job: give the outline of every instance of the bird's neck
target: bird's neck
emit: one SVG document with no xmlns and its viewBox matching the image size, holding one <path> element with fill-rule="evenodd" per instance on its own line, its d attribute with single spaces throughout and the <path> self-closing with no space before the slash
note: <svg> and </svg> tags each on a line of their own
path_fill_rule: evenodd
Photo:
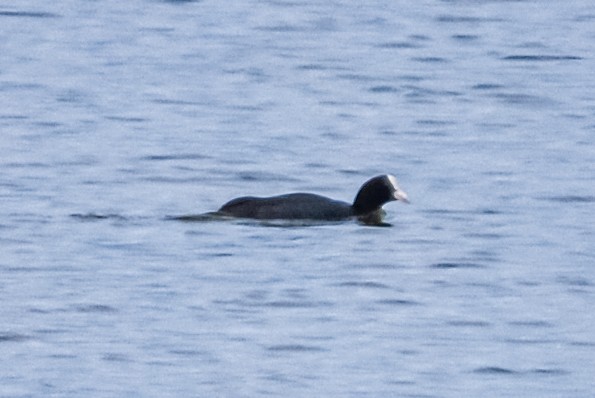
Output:
<svg viewBox="0 0 595 398">
<path fill-rule="evenodd" d="M 364 224 L 371 225 L 377 225 L 382 224 L 382 221 L 386 213 L 382 208 L 377 208 L 377 209 L 369 212 L 357 215 L 357 219 Z"/>
</svg>

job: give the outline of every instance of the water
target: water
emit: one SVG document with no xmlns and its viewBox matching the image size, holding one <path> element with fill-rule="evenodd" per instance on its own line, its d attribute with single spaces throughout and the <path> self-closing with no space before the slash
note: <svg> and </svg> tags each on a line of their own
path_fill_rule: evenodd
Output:
<svg viewBox="0 0 595 398">
<path fill-rule="evenodd" d="M 0 397 L 61 396 L 176 396 L 510 397 L 590 397 L 595 387 L 595 312 L 595 145 L 595 6 L 590 2 L 507 1 L 333 2 L 254 1 L 250 2 L 162 1 L 45 2 L 0 0 L 0 298 Z M 414 203 L 385 205 L 392 228 L 371 228 L 352 223 L 288 227 L 247 222 L 186 223 L 167 221 L 166 216 L 209 212 L 235 196 L 309 191 L 349 201 L 367 177 L 393 172 Z"/>
</svg>

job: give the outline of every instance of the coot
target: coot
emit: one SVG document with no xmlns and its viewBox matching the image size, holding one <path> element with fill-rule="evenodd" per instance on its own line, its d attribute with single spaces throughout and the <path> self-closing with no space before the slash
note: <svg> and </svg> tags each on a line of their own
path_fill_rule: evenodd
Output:
<svg viewBox="0 0 595 398">
<path fill-rule="evenodd" d="M 294 193 L 270 197 L 242 197 L 234 199 L 226 203 L 218 210 L 217 214 L 232 217 L 269 220 L 273 219 L 294 220 L 314 220 L 337 221 L 355 218 L 364 223 L 374 225 L 381 224 L 384 213 L 382 207 L 386 202 L 398 200 L 409 203 L 407 194 L 399 188 L 396 178 L 391 175 L 379 175 L 365 182 L 358 192 L 352 204 L 309 193 Z"/>
</svg>

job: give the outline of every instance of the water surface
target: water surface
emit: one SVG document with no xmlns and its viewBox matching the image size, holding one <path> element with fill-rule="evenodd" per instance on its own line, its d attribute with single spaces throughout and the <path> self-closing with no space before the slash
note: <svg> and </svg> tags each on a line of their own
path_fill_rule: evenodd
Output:
<svg viewBox="0 0 595 398">
<path fill-rule="evenodd" d="M 595 6 L 585 0 L 559 4 L 542 1 L 424 1 L 407 4 L 393 2 L 255 1 L 225 4 L 209 1 L 45 2 L 32 0 L 0 3 L 0 251 L 0 351 L 0 397 L 63 396 L 188 396 L 511 397 L 590 397 L 595 387 L 595 314 L 595 218 L 595 62 Z M 290 225 L 235 221 L 186 223 L 167 220 L 167 216 L 211 212 L 233 197 L 307 191 L 350 202 L 365 179 L 381 173 L 395 174 L 413 202 L 410 206 L 385 205 L 392 228 L 372 228 L 353 223 Z"/>
</svg>

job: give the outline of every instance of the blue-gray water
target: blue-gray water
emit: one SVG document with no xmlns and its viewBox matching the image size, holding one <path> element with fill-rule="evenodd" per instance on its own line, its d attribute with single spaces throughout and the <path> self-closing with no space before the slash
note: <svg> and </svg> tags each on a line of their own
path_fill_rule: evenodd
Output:
<svg viewBox="0 0 595 398">
<path fill-rule="evenodd" d="M 0 1 L 0 397 L 150 397 L 593 397 L 595 380 L 595 5 L 589 1 L 305 1 L 27 1 Z M 366 178 L 383 173 L 394 173 L 413 202 L 408 207 L 395 202 L 385 206 L 392 228 L 373 228 L 351 223 L 286 227 L 246 222 L 183 223 L 165 220 L 166 216 L 209 212 L 235 196 L 307 191 L 350 201 Z"/>
</svg>

